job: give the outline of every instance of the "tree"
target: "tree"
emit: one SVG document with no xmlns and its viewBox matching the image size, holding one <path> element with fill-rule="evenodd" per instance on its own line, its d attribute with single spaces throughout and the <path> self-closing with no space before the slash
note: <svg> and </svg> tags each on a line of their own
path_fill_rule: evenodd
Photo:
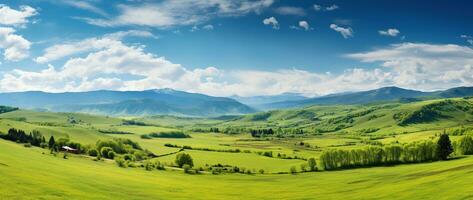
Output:
<svg viewBox="0 0 473 200">
<path fill-rule="evenodd" d="M 51 136 L 49 140 L 48 145 L 50 149 L 53 149 L 55 145 L 55 141 L 54 136 Z"/>
<path fill-rule="evenodd" d="M 453 148 L 450 140 L 448 135 L 444 133 L 442 134 L 441 134 L 439 139 L 437 143 L 437 154 L 438 158 L 442 160 L 446 160 L 451 153 L 453 152 Z"/>
<path fill-rule="evenodd" d="M 182 169 L 183 165 L 187 164 L 191 167 L 193 167 L 194 166 L 192 157 L 188 154 L 184 153 L 179 153 L 181 154 L 176 155 L 175 163 L 180 167 L 181 167 Z"/>
<path fill-rule="evenodd" d="M 102 147 L 100 151 L 100 152 L 102 156 L 102 157 L 113 159 L 113 157 L 111 158 L 109 156 L 109 152 L 113 152 L 113 149 L 110 147 Z"/>
<path fill-rule="evenodd" d="M 310 171 L 316 171 L 317 169 L 316 164 L 316 160 L 313 158 L 309 158 L 308 160 L 308 164 Z"/>
<path fill-rule="evenodd" d="M 92 149 L 88 150 L 88 155 L 94 157 L 96 157 L 98 155 L 98 151 L 95 149 Z"/>
</svg>

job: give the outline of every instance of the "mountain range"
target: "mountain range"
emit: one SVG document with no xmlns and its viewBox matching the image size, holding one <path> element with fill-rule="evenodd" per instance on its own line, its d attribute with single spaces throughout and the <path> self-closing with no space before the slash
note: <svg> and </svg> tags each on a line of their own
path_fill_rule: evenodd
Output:
<svg viewBox="0 0 473 200">
<path fill-rule="evenodd" d="M 214 117 L 228 115 L 238 115 L 252 113 L 259 111 L 302 107 L 312 105 L 359 104 L 365 104 L 379 102 L 393 101 L 408 102 L 428 99 L 473 96 L 473 87 L 459 87 L 441 91 L 425 92 L 394 87 L 384 87 L 377 89 L 358 92 L 342 93 L 310 98 L 294 93 L 284 93 L 280 95 L 244 97 L 235 96 L 231 98 L 225 97 L 215 97 L 202 94 L 179 91 L 171 89 L 160 89 L 140 91 L 113 91 L 105 90 L 81 92 L 50 93 L 37 91 L 4 93 L 0 93 L 0 105 L 13 106 L 27 109 L 31 109 L 60 112 L 77 112 L 106 115 L 123 116 L 166 115 L 197 117 Z"/>
<path fill-rule="evenodd" d="M 78 112 L 95 114 L 118 115 L 130 115 L 134 116 L 145 115 L 167 115 L 208 117 L 226 115 L 237 115 L 255 112 L 256 110 L 233 99 L 224 97 L 214 97 L 201 94 L 184 92 L 166 88 L 162 89 L 139 91 L 112 91 L 104 90 L 85 92 L 49 93 L 36 91 L 28 92 L 0 93 L 0 105 L 6 105 L 29 109 L 37 109 L 60 112 Z"/>
</svg>

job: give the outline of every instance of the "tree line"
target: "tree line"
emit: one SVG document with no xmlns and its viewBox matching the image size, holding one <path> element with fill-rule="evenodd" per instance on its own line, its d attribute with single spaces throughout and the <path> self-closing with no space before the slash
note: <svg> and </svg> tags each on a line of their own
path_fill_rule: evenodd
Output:
<svg viewBox="0 0 473 200">
<path fill-rule="evenodd" d="M 416 142 L 402 145 L 390 145 L 382 147 L 378 146 L 370 146 L 362 149 L 342 150 L 343 149 L 324 151 L 320 157 L 320 164 L 322 168 L 326 170 L 347 169 L 352 168 L 376 166 L 400 164 L 401 163 L 411 163 L 430 162 L 438 160 L 446 160 L 453 151 L 453 147 L 447 134 L 442 134 L 437 142 L 427 141 Z"/>
</svg>

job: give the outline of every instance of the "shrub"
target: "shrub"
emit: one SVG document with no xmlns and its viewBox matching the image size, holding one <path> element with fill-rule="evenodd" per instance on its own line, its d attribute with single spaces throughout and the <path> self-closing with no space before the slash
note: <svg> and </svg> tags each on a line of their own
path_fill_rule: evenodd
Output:
<svg viewBox="0 0 473 200">
<path fill-rule="evenodd" d="M 124 160 L 130 161 L 134 161 L 135 160 L 135 156 L 131 154 L 126 154 L 123 156 Z"/>
<path fill-rule="evenodd" d="M 107 154 L 107 158 L 112 159 L 114 159 L 115 155 L 115 152 L 113 151 L 109 151 Z"/>
<path fill-rule="evenodd" d="M 148 161 L 144 163 L 144 166 L 147 171 L 150 171 L 154 169 L 155 167 L 153 163 L 149 161 Z"/>
<path fill-rule="evenodd" d="M 129 167 L 128 166 L 128 162 L 122 158 L 118 157 L 115 159 L 116 164 L 120 167 L 125 168 Z"/>
<path fill-rule="evenodd" d="M 180 154 L 176 155 L 175 163 L 180 167 L 181 167 L 182 169 L 183 165 L 187 164 L 191 167 L 195 166 L 193 165 L 193 161 L 192 157 L 188 154 L 184 153 L 178 153 Z"/>
<path fill-rule="evenodd" d="M 189 173 L 192 168 L 189 164 L 185 164 L 181 167 L 183 168 L 185 173 Z"/>
<path fill-rule="evenodd" d="M 292 174 L 296 174 L 297 172 L 297 170 L 295 166 L 292 166 L 290 169 L 290 173 Z"/>
<path fill-rule="evenodd" d="M 152 137 L 146 134 L 139 136 L 143 139 L 152 139 Z"/>
<path fill-rule="evenodd" d="M 265 170 L 264 172 L 264 169 L 260 169 L 259 172 L 260 174 L 264 174 Z"/>
<path fill-rule="evenodd" d="M 314 158 L 309 158 L 308 160 L 308 164 L 310 171 L 315 171 L 317 170 L 317 166 L 316 161 Z"/>
<path fill-rule="evenodd" d="M 42 148 L 47 148 L 48 146 L 48 144 L 46 143 L 41 143 L 40 146 Z"/>
<path fill-rule="evenodd" d="M 91 149 L 88 151 L 88 155 L 91 156 L 96 157 L 98 155 L 98 151 L 95 149 Z"/>
<path fill-rule="evenodd" d="M 163 164 L 158 161 L 156 164 L 156 169 L 159 170 L 165 170 L 165 168 L 164 164 Z"/>
<path fill-rule="evenodd" d="M 108 156 L 109 152 L 113 151 L 114 150 L 110 147 L 102 147 L 100 151 L 101 152 L 101 156 L 105 158 L 109 158 Z"/>
<path fill-rule="evenodd" d="M 305 172 L 307 170 L 308 166 L 308 164 L 306 163 L 302 163 L 300 166 L 302 172 Z"/>
</svg>

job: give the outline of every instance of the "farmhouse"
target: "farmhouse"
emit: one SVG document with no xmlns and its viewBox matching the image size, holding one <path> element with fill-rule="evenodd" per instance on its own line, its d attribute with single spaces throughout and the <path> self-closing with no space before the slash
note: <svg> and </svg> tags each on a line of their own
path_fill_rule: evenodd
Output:
<svg viewBox="0 0 473 200">
<path fill-rule="evenodd" d="M 64 151 L 71 153 L 79 153 L 78 149 L 75 149 L 68 146 L 63 146 L 62 145 L 61 150 Z"/>
</svg>

